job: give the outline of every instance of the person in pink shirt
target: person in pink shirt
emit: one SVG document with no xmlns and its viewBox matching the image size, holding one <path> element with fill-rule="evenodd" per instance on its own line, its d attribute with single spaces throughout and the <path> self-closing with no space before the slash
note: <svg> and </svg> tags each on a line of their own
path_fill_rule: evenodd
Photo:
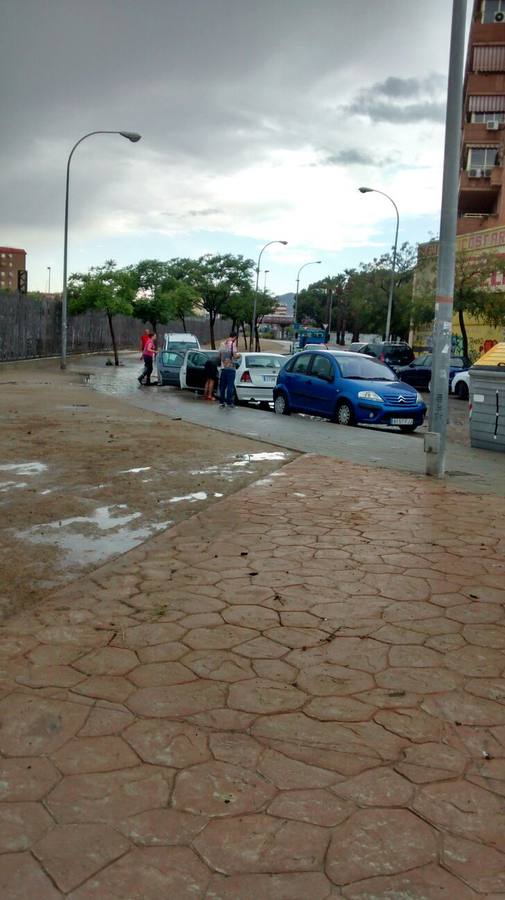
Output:
<svg viewBox="0 0 505 900">
<path fill-rule="evenodd" d="M 139 384 L 143 385 L 150 386 L 151 382 L 150 380 L 153 369 L 154 359 L 156 355 L 156 351 L 155 336 L 154 332 L 150 331 L 144 344 L 141 358 L 144 363 L 144 370 L 138 378 Z"/>
</svg>

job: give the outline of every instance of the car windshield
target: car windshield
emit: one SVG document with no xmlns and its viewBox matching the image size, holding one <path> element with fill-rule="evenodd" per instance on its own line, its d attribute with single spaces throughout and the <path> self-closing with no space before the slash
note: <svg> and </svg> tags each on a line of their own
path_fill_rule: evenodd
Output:
<svg viewBox="0 0 505 900">
<path fill-rule="evenodd" d="M 169 342 L 168 349 L 173 350 L 185 350 L 198 349 L 198 345 L 194 342 L 175 341 L 173 342 Z"/>
<path fill-rule="evenodd" d="M 245 363 L 246 368 L 271 368 L 280 369 L 285 361 L 283 358 L 273 355 L 265 355 L 259 356 L 253 355 L 251 356 L 246 356 Z"/>
<path fill-rule="evenodd" d="M 397 379 L 394 373 L 385 365 L 377 361 L 364 357 L 360 358 L 354 357 L 345 357 L 343 356 L 338 358 L 338 363 L 342 373 L 342 377 L 357 380 L 390 381 L 396 381 Z"/>
<path fill-rule="evenodd" d="M 409 364 L 413 357 L 413 353 L 408 346 L 396 345 L 386 345 L 384 348 L 384 354 L 387 361 L 399 365 L 405 365 Z"/>
</svg>

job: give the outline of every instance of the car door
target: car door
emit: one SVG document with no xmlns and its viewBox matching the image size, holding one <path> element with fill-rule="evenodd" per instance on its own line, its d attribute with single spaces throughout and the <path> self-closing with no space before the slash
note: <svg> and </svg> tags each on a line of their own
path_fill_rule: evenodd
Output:
<svg viewBox="0 0 505 900">
<path fill-rule="evenodd" d="M 330 356 L 322 353 L 315 353 L 308 374 L 308 379 L 306 387 L 306 402 L 308 407 L 314 414 L 330 416 L 334 413 L 336 395 L 335 388 L 335 365 Z"/>
<path fill-rule="evenodd" d="M 289 400 L 291 407 L 304 411 L 306 407 L 308 384 L 309 379 L 307 373 L 313 357 L 313 353 L 300 353 L 293 361 L 289 368 L 285 370 L 284 381 L 288 392 Z"/>
<path fill-rule="evenodd" d="M 419 357 L 407 366 L 402 368 L 398 373 L 401 380 L 419 389 L 427 389 L 431 376 L 431 354 L 426 354 L 423 356 Z"/>
<path fill-rule="evenodd" d="M 192 389 L 204 389 L 204 367 L 208 357 L 203 351 L 191 351 L 186 354 L 185 373 L 185 387 Z"/>
</svg>

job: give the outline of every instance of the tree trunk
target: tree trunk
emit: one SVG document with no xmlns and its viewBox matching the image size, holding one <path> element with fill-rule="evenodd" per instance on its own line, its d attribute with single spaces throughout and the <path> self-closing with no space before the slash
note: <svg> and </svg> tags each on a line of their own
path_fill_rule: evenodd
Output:
<svg viewBox="0 0 505 900">
<path fill-rule="evenodd" d="M 359 330 L 357 330 L 353 329 L 352 336 L 352 343 L 359 342 L 360 338 L 360 334 Z"/>
<path fill-rule="evenodd" d="M 261 352 L 259 333 L 258 324 L 258 320 L 256 320 L 254 329 L 255 335 L 255 351 L 257 352 Z"/>
<path fill-rule="evenodd" d="M 107 311 L 107 316 L 108 320 L 112 344 L 114 356 L 115 366 L 119 366 L 119 361 L 117 348 L 114 331 L 113 323 L 111 314 Z"/>
<path fill-rule="evenodd" d="M 468 338 L 465 321 L 464 320 L 464 313 L 461 308 L 458 312 L 458 318 L 462 336 L 462 353 L 465 365 L 469 365 L 468 352 Z"/>
<path fill-rule="evenodd" d="M 209 323 L 210 337 L 211 347 L 214 351 L 215 347 L 214 324 L 215 322 L 215 314 L 210 313 L 209 316 Z"/>
<path fill-rule="evenodd" d="M 184 314 L 181 314 L 180 317 L 182 324 L 184 333 L 185 331 L 186 333 L 186 327 L 185 318 Z"/>
<path fill-rule="evenodd" d="M 247 338 L 245 327 L 245 322 L 242 322 L 241 325 L 244 341 L 244 348 L 247 352 L 248 347 L 248 343 Z"/>
</svg>

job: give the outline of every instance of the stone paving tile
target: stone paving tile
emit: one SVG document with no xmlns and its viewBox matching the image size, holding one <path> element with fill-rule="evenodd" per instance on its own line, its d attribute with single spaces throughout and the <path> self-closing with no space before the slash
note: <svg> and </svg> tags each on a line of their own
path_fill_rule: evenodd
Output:
<svg viewBox="0 0 505 900">
<path fill-rule="evenodd" d="M 324 900 L 336 897 L 465 900 L 505 896 L 505 527 L 500 503 L 491 496 L 466 495 L 429 480 L 376 471 L 313 456 L 290 463 L 275 478 L 248 488 L 53 595 L 39 608 L 12 619 L 0 629 L 0 895 L 7 900 L 39 898 L 158 900 L 163 896 L 195 900 Z"/>
</svg>

